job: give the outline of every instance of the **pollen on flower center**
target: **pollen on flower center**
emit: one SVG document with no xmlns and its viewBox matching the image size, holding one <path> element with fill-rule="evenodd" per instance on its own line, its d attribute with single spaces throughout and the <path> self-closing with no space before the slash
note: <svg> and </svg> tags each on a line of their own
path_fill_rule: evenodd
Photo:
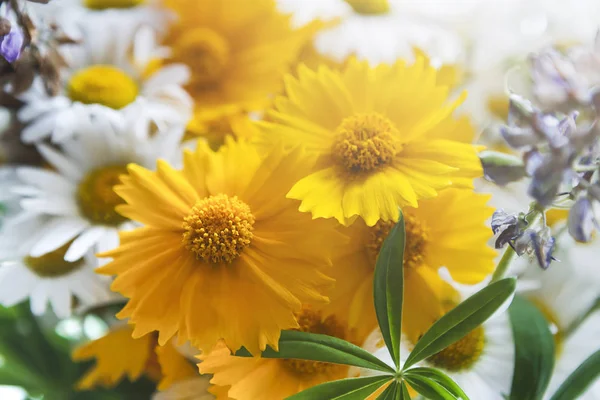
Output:
<svg viewBox="0 0 600 400">
<path fill-rule="evenodd" d="M 398 132 L 393 123 L 383 116 L 376 113 L 357 114 L 343 120 L 336 130 L 334 142 L 332 148 L 332 156 L 336 163 L 352 173 L 370 172 L 391 162 L 399 151 L 399 146 L 397 142 Z"/>
<path fill-rule="evenodd" d="M 189 214 L 184 218 L 183 229 L 183 242 L 186 248 L 196 255 L 197 259 L 209 263 L 217 264 L 233 262 L 251 242 L 253 235 L 252 231 L 255 220 L 248 205 L 241 201 L 236 196 L 230 197 L 224 194 L 218 194 L 198 201 Z"/>
<path fill-rule="evenodd" d="M 84 5 L 88 8 L 96 10 L 100 10 L 112 8 L 131 8 L 143 4 L 146 0 L 84 0 Z"/>
<path fill-rule="evenodd" d="M 64 256 L 72 242 L 69 242 L 61 247 L 51 252 L 38 257 L 33 257 L 29 256 L 25 257 L 23 261 L 26 267 L 40 277 L 57 277 L 66 275 L 80 268 L 83 264 L 83 259 L 72 262 L 65 261 Z"/>
<path fill-rule="evenodd" d="M 116 67 L 109 65 L 94 65 L 77 71 L 70 79 L 67 86 L 68 94 L 71 100 L 80 102 L 86 104 L 100 104 L 115 109 L 120 109 L 131 103 L 137 98 L 139 90 L 137 83 L 126 73 L 122 70 Z"/>
<path fill-rule="evenodd" d="M 297 314 L 297 321 L 300 326 L 298 330 L 304 332 L 323 334 L 343 339 L 346 339 L 346 326 L 338 321 L 333 315 L 329 316 L 323 319 L 322 313 L 311 309 L 305 306 L 301 312 Z M 325 374 L 331 374 L 344 367 L 339 365 L 315 361 L 292 359 L 285 359 L 281 361 L 286 368 L 294 373 L 304 376 L 308 375 Z"/>
<path fill-rule="evenodd" d="M 173 47 L 174 55 L 174 59 L 186 63 L 192 70 L 192 80 L 191 85 L 198 87 L 210 87 L 218 85 L 230 59 L 230 49 L 227 40 L 213 30 L 203 27 L 199 27 L 185 31 Z"/>
<path fill-rule="evenodd" d="M 405 240 L 404 263 L 404 268 L 416 268 L 424 263 L 428 243 L 430 239 L 429 230 L 427 226 L 421 221 L 408 213 L 404 213 L 405 233 Z M 379 221 L 376 225 L 370 228 L 368 241 L 366 246 L 372 260 L 372 266 L 375 267 L 375 262 L 380 251 L 384 241 L 395 224 L 393 221 Z"/>
<path fill-rule="evenodd" d="M 481 356 L 485 343 L 484 326 L 479 326 L 464 337 L 441 351 L 428 358 L 427 361 L 436 367 L 445 369 L 449 371 L 458 371 L 470 368 Z"/>
<path fill-rule="evenodd" d="M 356 13 L 368 15 L 372 15 L 385 14 L 390 11 L 389 0 L 346 0 L 347 3 L 353 8 Z"/>
<path fill-rule="evenodd" d="M 96 224 L 115 226 L 119 225 L 128 219 L 115 212 L 115 206 L 126 203 L 115 192 L 113 187 L 120 183 L 119 176 L 127 173 L 126 166 L 120 165 L 112 165 L 103 167 L 92 171 L 87 174 L 79 184 L 77 194 L 77 198 L 80 211 L 87 219 Z"/>
</svg>

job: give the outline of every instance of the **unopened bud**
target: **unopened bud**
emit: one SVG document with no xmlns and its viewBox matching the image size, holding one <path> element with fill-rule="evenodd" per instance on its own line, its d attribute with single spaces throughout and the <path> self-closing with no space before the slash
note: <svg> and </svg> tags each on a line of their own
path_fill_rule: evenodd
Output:
<svg viewBox="0 0 600 400">
<path fill-rule="evenodd" d="M 0 18 L 0 36 L 2 37 L 10 33 L 11 29 L 11 23 L 8 19 L 4 18 Z"/>
<path fill-rule="evenodd" d="M 525 167 L 522 160 L 518 157 L 508 154 L 491 151 L 482 151 L 479 155 L 484 170 L 484 174 L 487 179 L 499 185 L 505 185 L 511 182 L 517 181 L 526 176 Z"/>
<path fill-rule="evenodd" d="M 568 221 L 568 229 L 570 234 L 576 241 L 585 243 L 591 240 L 595 225 L 595 220 L 591 201 L 586 197 L 580 197 L 575 203 L 569 212 Z"/>
</svg>

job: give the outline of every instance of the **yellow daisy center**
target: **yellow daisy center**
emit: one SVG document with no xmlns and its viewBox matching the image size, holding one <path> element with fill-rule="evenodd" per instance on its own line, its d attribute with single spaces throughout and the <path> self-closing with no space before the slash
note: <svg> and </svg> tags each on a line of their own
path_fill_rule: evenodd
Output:
<svg viewBox="0 0 600 400">
<path fill-rule="evenodd" d="M 370 113 L 366 114 L 357 114 L 343 120 L 335 132 L 334 142 L 332 148 L 332 156 L 336 163 L 352 173 L 370 172 L 390 163 L 399 151 L 397 142 L 398 132 L 390 120 L 377 113 Z"/>
<path fill-rule="evenodd" d="M 360 14 L 371 15 L 385 14 L 390 11 L 389 0 L 345 0 L 354 10 L 356 12 Z"/>
<path fill-rule="evenodd" d="M 51 252 L 38 257 L 32 257 L 28 256 L 24 258 L 24 263 L 26 267 L 40 277 L 47 277 L 49 278 L 67 275 L 81 267 L 83 264 L 83 259 L 72 262 L 65 261 L 64 256 L 72 242 L 69 242 L 61 247 Z"/>
<path fill-rule="evenodd" d="M 120 109 L 131 103 L 137 98 L 139 91 L 137 83 L 126 73 L 122 70 L 116 67 L 108 65 L 94 65 L 77 71 L 70 79 L 67 86 L 68 94 L 71 100 L 80 102 L 86 104 L 100 104 L 115 109 Z"/>
<path fill-rule="evenodd" d="M 430 239 L 429 229 L 423 222 L 408 213 L 404 215 L 406 238 L 405 239 L 404 268 L 415 268 L 424 264 L 427 247 Z M 380 251 L 384 241 L 389 234 L 395 223 L 391 221 L 379 221 L 376 225 L 370 228 L 368 241 L 366 247 L 373 261 L 372 265 L 375 266 L 375 262 Z"/>
<path fill-rule="evenodd" d="M 342 324 L 332 315 L 324 319 L 321 313 L 305 307 L 297 316 L 297 320 L 300 326 L 298 330 L 303 332 L 307 332 L 327 335 L 343 339 L 346 339 L 346 327 Z M 326 374 L 328 375 L 335 372 L 343 367 L 339 365 L 315 361 L 291 359 L 280 360 L 286 368 L 294 373 L 302 376 Z"/>
<path fill-rule="evenodd" d="M 183 240 L 185 247 L 195 255 L 197 259 L 209 263 L 217 264 L 233 262 L 251 242 L 253 235 L 252 231 L 255 220 L 248 205 L 241 201 L 236 196 L 230 197 L 224 194 L 220 194 L 199 200 L 189 214 L 184 218 L 183 229 Z"/>
<path fill-rule="evenodd" d="M 96 224 L 115 226 L 119 225 L 128 219 L 117 213 L 115 209 L 117 205 L 124 204 L 124 200 L 115 193 L 113 187 L 120 183 L 120 175 L 128 173 L 125 165 L 114 165 L 100 168 L 92 171 L 87 174 L 80 183 L 78 187 L 77 196 L 78 204 L 81 212 L 87 219 Z"/>
<path fill-rule="evenodd" d="M 445 369 L 449 371 L 458 371 L 470 368 L 481 356 L 485 342 L 484 328 L 480 325 L 464 337 L 441 351 L 428 358 L 427 361 L 436 367 Z"/>
<path fill-rule="evenodd" d="M 139 5 L 145 2 L 145 0 L 84 0 L 84 5 L 88 8 L 96 10 L 100 10 L 112 8 L 131 8 Z"/>
<path fill-rule="evenodd" d="M 189 65 L 193 72 L 192 77 L 193 85 L 201 87 L 211 87 L 218 84 L 229 62 L 230 56 L 230 50 L 228 41 L 216 32 L 210 29 L 202 27 L 198 27 L 187 31 L 181 36 L 173 47 L 175 53 L 174 58 L 184 62 Z"/>
</svg>

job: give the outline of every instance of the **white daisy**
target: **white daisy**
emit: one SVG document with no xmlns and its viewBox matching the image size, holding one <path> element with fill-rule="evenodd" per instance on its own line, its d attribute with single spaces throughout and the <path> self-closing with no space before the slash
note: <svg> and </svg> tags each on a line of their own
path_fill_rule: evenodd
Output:
<svg viewBox="0 0 600 400">
<path fill-rule="evenodd" d="M 85 37 L 81 44 L 65 46 L 61 49 L 69 64 L 63 71 L 61 92 L 55 96 L 47 96 L 40 81 L 36 81 L 32 87 L 20 97 L 25 104 L 18 113 L 19 119 L 29 125 L 22 131 L 22 140 L 28 143 L 37 142 L 47 137 L 58 143 L 80 133 L 92 118 L 105 118 L 118 119 L 118 113 L 136 107 L 144 112 L 137 117 L 143 122 L 156 125 L 160 131 L 174 124 L 184 124 L 190 119 L 193 101 L 181 87 L 189 78 L 189 69 L 177 63 L 160 67 L 161 60 L 168 56 L 168 50 L 156 46 L 154 33 L 147 27 L 139 28 L 131 41 L 118 30 L 92 24 L 85 26 Z"/>
<path fill-rule="evenodd" d="M 22 239 L 38 236 L 37 225 L 33 223 L 22 223 L 12 227 L 10 231 L 11 235 L 4 236 L 0 250 L 0 303 L 7 308 L 29 299 L 32 313 L 39 315 L 45 314 L 48 304 L 59 319 L 70 317 L 75 298 L 82 305 L 92 306 L 107 301 L 112 296 L 109 288 L 110 280 L 93 272 L 97 265 L 97 260 L 92 253 L 88 252 L 72 262 L 63 260 L 67 245 L 39 257 L 28 256 L 28 250 L 27 246 L 33 244 L 31 240 Z"/>
<path fill-rule="evenodd" d="M 343 62 L 348 56 L 355 55 L 360 59 L 365 59 L 375 64 L 382 63 L 392 63 L 399 58 L 413 59 L 413 47 L 418 47 L 430 56 L 433 65 L 437 67 L 444 63 L 456 63 L 462 55 L 462 42 L 457 35 L 437 24 L 421 19 L 412 18 L 397 7 L 396 0 L 314 0 L 305 1 L 295 0 L 278 0 L 279 8 L 285 12 L 292 13 L 294 22 L 298 27 L 316 19 L 327 20 L 339 19 L 340 23 L 317 34 L 314 43 L 315 48 L 318 53 L 329 57 L 338 62 Z"/>
<path fill-rule="evenodd" d="M 39 233 L 29 251 L 30 256 L 36 257 L 54 250 L 72 241 L 65 255 L 67 261 L 77 260 L 90 249 L 97 253 L 115 248 L 118 244 L 118 230 L 134 228 L 134 224 L 117 213 L 115 207 L 123 202 L 113 190 L 113 186 L 119 182 L 119 175 L 126 173 L 126 164 L 135 163 L 153 169 L 157 158 L 176 159 L 180 152 L 180 141 L 184 131 L 184 126 L 175 127 L 170 131 L 149 137 L 131 126 L 132 117 L 115 125 L 107 120 L 97 119 L 80 130 L 81 135 L 63 143 L 64 154 L 52 147 L 41 143 L 37 147 L 45 159 L 57 172 L 28 167 L 20 167 L 16 173 L 23 184 L 12 190 L 21 196 L 20 205 L 23 211 L 6 222 L 6 235 L 16 235 L 10 228 L 25 222 L 36 224 Z"/>
<path fill-rule="evenodd" d="M 498 312 L 483 324 L 455 343 L 433 356 L 417 365 L 431 367 L 441 370 L 454 380 L 465 392 L 472 399 L 503 400 L 510 391 L 514 366 L 514 345 L 512 332 L 507 312 Z M 388 351 L 384 344 L 380 331 L 376 330 L 369 337 L 362 347 L 393 367 L 393 363 Z M 404 363 L 414 344 L 403 334 L 401 356 L 401 362 Z M 360 370 L 359 374 L 364 376 L 373 374 L 374 371 Z M 356 376 L 357 369 L 350 371 L 350 376 Z"/>
<path fill-rule="evenodd" d="M 152 400 L 212 400 L 216 397 L 207 391 L 210 386 L 210 377 L 206 376 L 197 376 L 199 377 L 191 378 L 177 382 L 164 391 L 158 392 L 152 396 Z"/>
</svg>

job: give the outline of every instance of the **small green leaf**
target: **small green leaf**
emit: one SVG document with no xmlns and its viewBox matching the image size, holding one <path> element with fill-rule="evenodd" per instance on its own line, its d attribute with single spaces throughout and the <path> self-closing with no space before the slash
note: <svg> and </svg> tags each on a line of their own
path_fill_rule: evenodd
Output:
<svg viewBox="0 0 600 400">
<path fill-rule="evenodd" d="M 396 396 L 399 391 L 399 385 L 397 382 L 393 382 L 378 396 L 376 400 L 395 400 Z"/>
<path fill-rule="evenodd" d="M 324 383 L 310 388 L 287 398 L 287 400 L 363 400 L 391 380 L 391 376 L 383 376 L 380 375 L 376 376 L 343 379 Z"/>
<path fill-rule="evenodd" d="M 586 391 L 589 385 L 595 381 L 600 373 L 600 350 L 598 350 L 582 363 L 562 384 L 550 400 L 572 400 L 577 398 Z"/>
<path fill-rule="evenodd" d="M 398 400 L 411 400 L 411 397 L 407 387 L 406 382 L 402 381 L 401 386 L 401 393 Z"/>
<path fill-rule="evenodd" d="M 458 398 L 465 400 L 469 400 L 469 398 L 466 394 L 451 378 L 441 371 L 433 368 L 417 367 L 408 370 L 404 372 L 404 376 L 419 376 L 430 379 L 434 381 L 443 387 L 452 394 Z"/>
<path fill-rule="evenodd" d="M 426 377 L 417 375 L 412 375 L 410 376 L 404 376 L 405 380 L 420 394 L 428 399 L 433 400 L 455 400 L 460 399 L 455 396 L 449 391 L 441 385 L 435 381 Z"/>
<path fill-rule="evenodd" d="M 516 282 L 514 278 L 506 278 L 491 284 L 470 297 L 439 319 L 422 337 L 417 343 L 404 364 L 405 369 L 437 353 L 462 338 L 475 328 L 483 323 L 509 299 L 514 293 Z"/>
<path fill-rule="evenodd" d="M 394 374 L 395 370 L 367 351 L 359 347 L 341 339 L 325 335 L 296 331 L 282 331 L 281 333 L 278 352 L 268 347 L 262 354 L 263 358 L 296 359 L 319 361 L 353 366 L 390 373 Z M 244 347 L 235 353 L 236 356 L 247 357 L 251 357 L 251 355 Z"/>
<path fill-rule="evenodd" d="M 553 337 L 550 331 L 548 322 L 537 308 L 531 302 L 520 296 L 516 296 L 509 309 L 509 313 L 515 345 L 515 367 L 509 400 L 541 400 L 549 383 L 553 371 L 555 350 Z"/>
<path fill-rule="evenodd" d="M 404 219 L 401 211 L 399 211 L 399 220 L 388 235 L 383 244 L 377 259 L 374 275 L 374 285 L 373 290 L 376 315 L 383 338 L 395 364 L 399 369 L 400 361 L 400 345 L 403 293 L 403 258 L 405 242 L 405 232 Z"/>
</svg>

